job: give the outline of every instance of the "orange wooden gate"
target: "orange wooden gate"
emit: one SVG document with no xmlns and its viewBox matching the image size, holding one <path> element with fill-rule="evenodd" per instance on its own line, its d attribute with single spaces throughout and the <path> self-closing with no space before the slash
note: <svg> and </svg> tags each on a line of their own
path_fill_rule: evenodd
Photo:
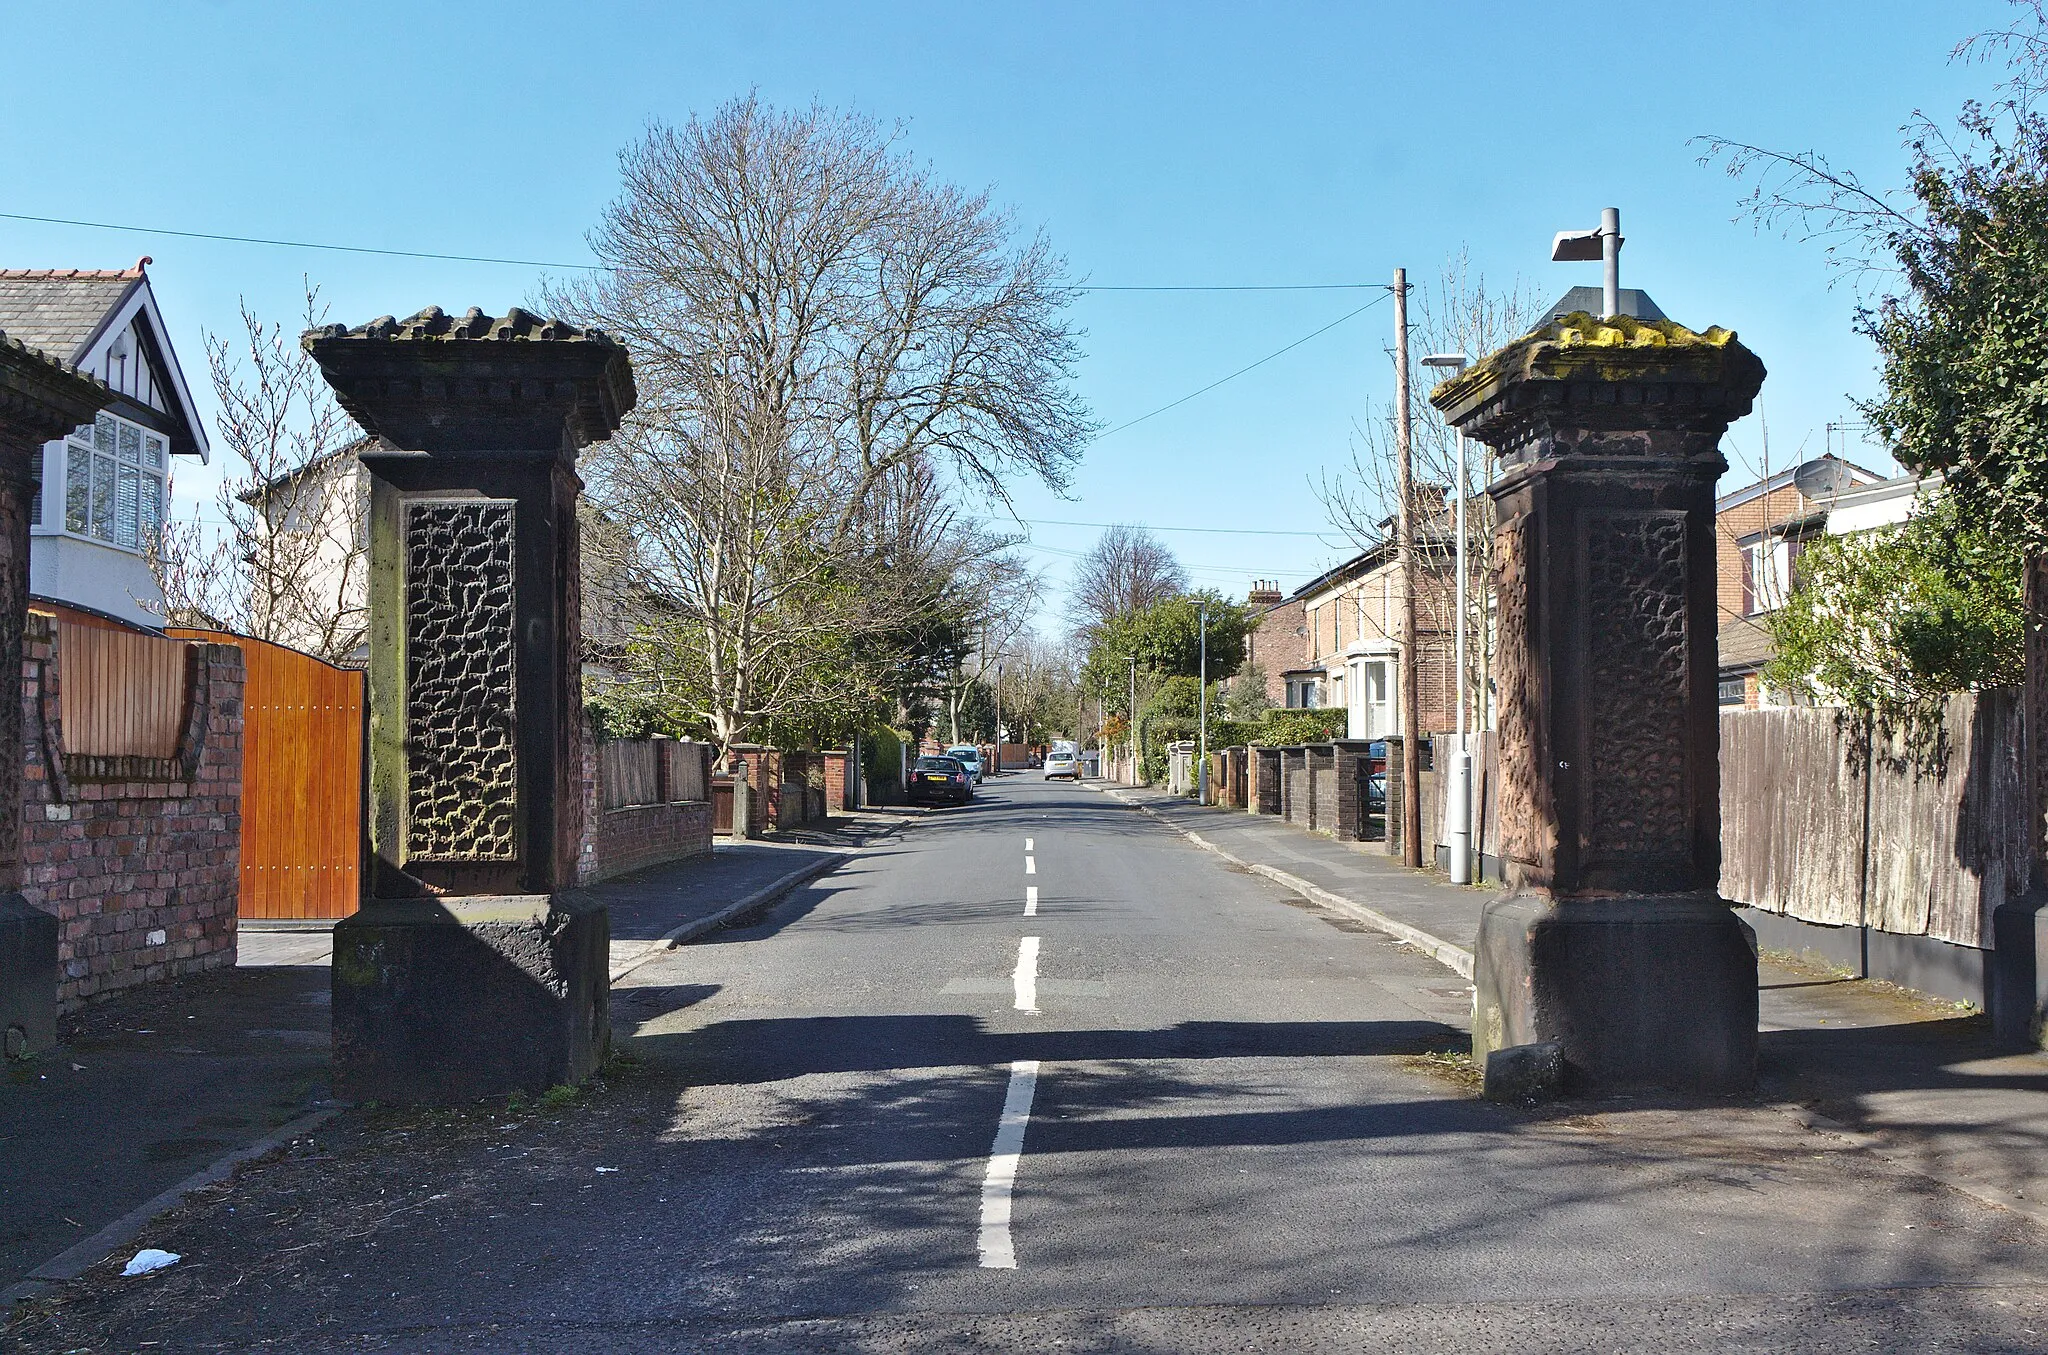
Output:
<svg viewBox="0 0 2048 1355">
<path fill-rule="evenodd" d="M 358 906 L 362 776 L 364 675 L 274 643 L 216 631 L 169 627 L 165 633 L 174 637 L 234 644 L 243 649 L 246 671 L 239 917 L 266 919 L 336 919 L 353 913 Z"/>
</svg>

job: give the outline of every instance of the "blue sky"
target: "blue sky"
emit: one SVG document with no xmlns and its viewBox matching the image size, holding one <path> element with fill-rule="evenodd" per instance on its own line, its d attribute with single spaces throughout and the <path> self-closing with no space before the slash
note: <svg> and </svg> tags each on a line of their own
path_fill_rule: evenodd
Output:
<svg viewBox="0 0 2048 1355">
<path fill-rule="evenodd" d="M 41 4 L 7 0 L 0 68 L 9 110 L 0 132 L 0 212 L 572 263 L 589 259 L 582 236 L 615 189 L 615 153 L 651 119 L 680 120 L 754 87 L 772 102 L 827 101 L 907 124 L 909 147 L 957 182 L 990 186 L 1027 226 L 1043 226 L 1079 275 L 1099 284 L 1384 283 L 1398 264 L 1421 282 L 1461 247 L 1493 284 L 1528 283 L 1546 297 L 1597 279 L 1598 266 L 1548 263 L 1552 232 L 1595 225 L 1601 206 L 1623 209 L 1625 285 L 1645 287 L 1681 323 L 1734 327 L 1771 369 L 1761 401 L 1776 466 L 1823 450 L 1824 429 L 1874 386 L 1870 349 L 1852 333 L 1853 291 L 1831 283 L 1818 249 L 1731 222 L 1739 189 L 1686 143 L 1704 132 L 1829 155 L 1887 183 L 1901 176 L 1900 125 L 1918 107 L 1945 118 L 1993 77 L 1946 59 L 1956 40 L 2007 18 L 1996 0 L 1588 5 L 1481 3 L 1308 5 L 612 4 Z M 1391 392 L 1389 307 L 1379 306 L 1235 381 L 1092 447 L 1069 501 L 1020 486 L 1025 518 L 1312 532 L 1326 528 L 1309 481 L 1345 460 L 1352 422 Z M 303 273 L 320 283 L 338 321 L 440 306 L 500 310 L 532 294 L 536 270 L 251 247 L 0 220 L 0 267 L 123 266 L 144 252 L 190 379 L 203 386 L 202 332 L 232 329 L 239 295 L 265 315 L 290 320 Z M 1370 293 L 1089 295 L 1083 392 L 1108 426 L 1137 418 L 1330 323 Z M 1163 533 L 1201 582 L 1239 593 L 1258 574 L 1295 584 L 1349 552 L 1336 537 Z M 1055 589 L 1095 529 L 1039 525 L 1032 540 Z M 1755 416 L 1731 432 L 1731 460 L 1762 453 Z M 205 475 L 185 475 L 182 500 L 207 493 Z"/>
</svg>

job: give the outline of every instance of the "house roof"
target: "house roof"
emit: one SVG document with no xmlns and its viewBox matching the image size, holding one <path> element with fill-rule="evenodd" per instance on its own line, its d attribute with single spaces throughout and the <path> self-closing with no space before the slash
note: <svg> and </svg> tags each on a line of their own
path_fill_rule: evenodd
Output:
<svg viewBox="0 0 2048 1355">
<path fill-rule="evenodd" d="M 171 420 L 170 449 L 174 455 L 192 455 L 206 461 L 210 444 L 155 300 L 146 270 L 152 261 L 146 255 L 127 269 L 0 269 L 0 329 L 29 347 L 44 350 L 70 367 L 93 368 L 104 379 L 112 379 L 107 364 L 115 342 L 133 326 L 142 356 L 154 374 L 156 408 Z M 124 393 L 116 396 L 118 401 L 133 398 Z"/>
<path fill-rule="evenodd" d="M 1820 457 L 1789 467 L 1718 496 L 1716 502 L 1716 513 L 1721 513 L 1768 493 L 1792 486 L 1801 471 L 1818 464 L 1835 463 L 1850 482 L 1850 486 L 1829 497 L 1836 499 L 1857 489 L 1882 483 L 1883 477 L 1869 469 L 1828 452 Z"/>
<path fill-rule="evenodd" d="M 362 451 L 373 444 L 375 440 L 367 436 L 357 436 L 326 450 L 299 467 L 244 490 L 237 496 L 245 503 L 256 504 L 301 478 L 322 470 L 339 461 L 356 459 Z"/>
<path fill-rule="evenodd" d="M 117 270 L 71 269 L 56 270 L 0 269 L 0 329 L 29 346 L 42 349 L 74 365 L 79 362 L 109 315 L 144 281 L 146 258 L 132 268 Z"/>
<path fill-rule="evenodd" d="M 1720 628 L 1718 639 L 1718 665 L 1724 673 L 1730 670 L 1748 671 L 1761 667 L 1775 657 L 1775 646 L 1768 626 L 1757 618 L 1733 618 Z"/>
</svg>

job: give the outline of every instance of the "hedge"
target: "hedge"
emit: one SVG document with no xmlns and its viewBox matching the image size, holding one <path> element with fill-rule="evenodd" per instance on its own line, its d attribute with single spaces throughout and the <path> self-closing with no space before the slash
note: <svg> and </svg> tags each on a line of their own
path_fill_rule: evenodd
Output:
<svg viewBox="0 0 2048 1355">
<path fill-rule="evenodd" d="M 1255 741 L 1266 746 L 1290 746 L 1308 743 L 1321 743 L 1345 736 L 1348 728 L 1348 712 L 1340 707 L 1311 709 L 1277 709 L 1267 711 L 1260 722 L 1259 734 Z"/>
</svg>

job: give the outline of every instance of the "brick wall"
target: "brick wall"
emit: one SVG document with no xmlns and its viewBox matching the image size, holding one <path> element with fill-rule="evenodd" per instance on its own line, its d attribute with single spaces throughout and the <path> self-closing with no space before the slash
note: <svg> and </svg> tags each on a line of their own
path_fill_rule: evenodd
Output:
<svg viewBox="0 0 2048 1355">
<path fill-rule="evenodd" d="M 188 645 L 188 710 L 176 758 L 64 758 L 59 706 L 63 660 L 48 618 L 30 615 L 24 648 L 23 892 L 28 901 L 59 918 L 59 1005 L 66 1010 L 137 984 L 234 964 L 236 952 L 241 802 L 244 664 L 241 651 L 232 645 Z"/>
<path fill-rule="evenodd" d="M 1273 606 L 1260 615 L 1256 625 L 1247 637 L 1246 664 L 1258 664 L 1264 672 L 1267 696 L 1273 707 L 1286 705 L 1283 673 L 1306 666 L 1308 650 L 1304 602 L 1296 599 Z"/>
<path fill-rule="evenodd" d="M 688 801 L 594 812 L 594 828 L 589 832 L 579 883 L 592 883 L 651 866 L 706 853 L 712 849 L 712 807 L 709 801 Z"/>
<path fill-rule="evenodd" d="M 1311 745 L 1306 750 L 1306 763 L 1310 778 L 1312 806 L 1311 830 L 1322 834 L 1334 834 L 1339 818 L 1339 791 L 1335 751 L 1332 745 Z"/>
<path fill-rule="evenodd" d="M 583 745 L 584 830 L 576 883 L 586 886 L 640 869 L 711 852 L 714 810 L 711 800 L 678 801 L 605 809 L 600 781 L 598 741 L 587 725 Z M 711 746 L 683 744 L 682 748 L 699 750 L 703 763 L 702 785 L 710 786 Z"/>
</svg>

